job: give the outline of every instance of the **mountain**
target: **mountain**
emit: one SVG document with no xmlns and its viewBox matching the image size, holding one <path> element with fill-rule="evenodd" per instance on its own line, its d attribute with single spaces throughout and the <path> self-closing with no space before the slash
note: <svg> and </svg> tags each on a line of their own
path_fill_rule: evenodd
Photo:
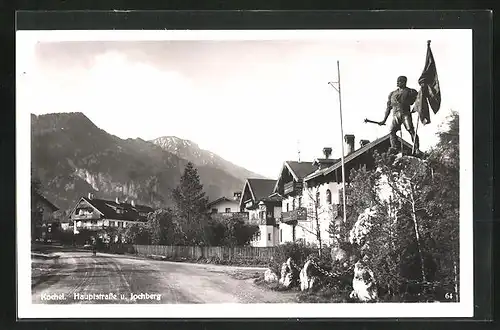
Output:
<svg viewBox="0 0 500 330">
<path fill-rule="evenodd" d="M 245 179 L 249 177 L 254 178 L 267 178 L 259 174 L 250 171 L 244 168 L 234 164 L 207 150 L 202 149 L 195 143 L 189 140 L 185 140 L 174 136 L 163 136 L 165 137 L 160 137 L 153 140 L 151 142 L 159 146 L 164 150 L 189 161 L 198 166 L 209 166 L 223 171 L 228 173 L 232 176 Z"/>
<path fill-rule="evenodd" d="M 96 198 L 127 199 L 153 206 L 172 206 L 171 191 L 177 186 L 188 160 L 165 150 L 151 142 L 140 139 L 121 139 L 99 128 L 82 113 L 59 113 L 36 116 L 31 114 L 31 151 L 32 169 L 41 181 L 44 195 L 62 210 L 67 210 L 74 206 L 78 199 L 92 191 Z M 197 166 L 201 181 L 210 200 L 242 190 L 246 176 L 236 176 L 208 162 L 199 162 Z"/>
</svg>

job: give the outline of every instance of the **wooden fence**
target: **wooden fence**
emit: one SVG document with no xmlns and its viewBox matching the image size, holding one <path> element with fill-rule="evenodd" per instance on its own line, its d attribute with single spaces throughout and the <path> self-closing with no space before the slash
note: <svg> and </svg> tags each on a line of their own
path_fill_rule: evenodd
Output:
<svg viewBox="0 0 500 330">
<path fill-rule="evenodd" d="M 197 260 L 201 258 L 209 259 L 212 258 L 217 258 L 221 260 L 233 260 L 240 259 L 270 261 L 274 253 L 274 247 L 220 247 L 180 246 L 143 245 L 134 245 L 136 253 L 142 255 L 157 255 L 172 258 L 185 258 L 191 260 Z"/>
</svg>

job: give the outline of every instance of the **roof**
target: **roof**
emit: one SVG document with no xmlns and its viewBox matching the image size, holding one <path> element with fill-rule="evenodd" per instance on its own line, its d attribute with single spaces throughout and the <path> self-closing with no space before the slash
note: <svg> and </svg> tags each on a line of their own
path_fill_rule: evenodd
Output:
<svg viewBox="0 0 500 330">
<path fill-rule="evenodd" d="M 312 162 L 290 161 L 285 161 L 282 167 L 278 178 L 275 182 L 275 184 L 273 188 L 273 192 L 276 192 L 279 184 L 282 178 L 283 173 L 283 169 L 286 167 L 290 173 L 296 181 L 301 181 L 305 177 L 311 173 L 314 172 L 315 168 Z"/>
<path fill-rule="evenodd" d="M 314 172 L 313 162 L 306 162 L 290 161 L 286 161 L 285 163 L 294 177 L 297 177 L 299 180 L 304 178 L 308 175 Z"/>
<path fill-rule="evenodd" d="M 57 211 L 60 209 L 56 206 L 42 195 L 40 193 L 36 192 L 35 193 L 36 197 L 38 198 L 40 202 L 41 202 L 47 206 L 52 209 L 53 212 Z"/>
<path fill-rule="evenodd" d="M 83 200 L 90 204 L 103 214 L 104 217 L 110 219 L 136 221 L 145 218 L 138 213 L 141 212 L 147 213 L 155 211 L 154 209 L 148 206 L 144 205 L 138 205 L 132 206 L 131 204 L 123 202 L 118 204 L 114 201 L 112 201 L 101 199 L 82 197 Z M 124 213 L 117 213 L 116 208 L 124 209 Z"/>
<path fill-rule="evenodd" d="M 274 187 L 276 183 L 276 180 L 268 179 L 247 179 L 247 184 L 249 185 L 250 189 L 250 190 L 255 201 L 259 201 L 270 196 L 273 192 Z"/>
<path fill-rule="evenodd" d="M 384 136 L 369 143 L 353 152 L 345 157 L 344 158 L 344 164 L 348 163 L 383 142 L 390 138 L 390 133 Z M 323 175 L 327 175 L 332 172 L 336 170 L 342 166 L 341 161 L 339 161 L 331 166 L 311 174 L 304 179 L 306 181 L 319 176 Z M 404 140 L 397 136 L 398 142 L 403 141 L 404 146 L 411 149 L 413 146 Z"/>
<path fill-rule="evenodd" d="M 283 198 L 281 195 L 274 193 L 262 199 L 262 201 L 269 202 L 280 202 L 284 199 Z"/>
<path fill-rule="evenodd" d="M 207 207 L 210 207 L 220 202 L 222 202 L 224 201 L 238 203 L 236 200 L 229 198 L 225 196 L 223 196 L 207 204 Z"/>
<path fill-rule="evenodd" d="M 323 158 L 317 158 L 313 163 L 313 165 L 317 166 L 319 164 L 324 164 L 329 165 L 334 164 L 340 161 L 341 159 Z"/>
</svg>

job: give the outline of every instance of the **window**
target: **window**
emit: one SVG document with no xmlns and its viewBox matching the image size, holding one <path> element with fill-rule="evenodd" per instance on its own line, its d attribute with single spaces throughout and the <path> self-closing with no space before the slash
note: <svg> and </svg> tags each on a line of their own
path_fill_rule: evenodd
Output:
<svg viewBox="0 0 500 330">
<path fill-rule="evenodd" d="M 225 212 L 227 213 L 231 213 L 231 208 L 225 208 Z"/>
<path fill-rule="evenodd" d="M 292 210 L 295 210 L 295 199 L 293 199 L 292 202 Z"/>
<path fill-rule="evenodd" d="M 271 233 L 268 233 L 268 241 L 271 241 Z"/>
<path fill-rule="evenodd" d="M 326 192 L 326 196 L 327 204 L 332 204 L 332 200 L 331 191 L 328 189 Z"/>
<path fill-rule="evenodd" d="M 280 229 L 280 241 L 281 243 L 283 239 L 282 235 L 282 231 L 284 230 Z"/>
<path fill-rule="evenodd" d="M 316 194 L 316 206 L 319 207 L 320 205 L 320 194 L 319 190 Z"/>
<path fill-rule="evenodd" d="M 211 212 L 212 214 L 217 213 L 218 213 L 218 209 L 216 208 L 212 208 Z"/>
<path fill-rule="evenodd" d="M 286 212 L 289 212 L 289 203 L 286 203 Z"/>
<path fill-rule="evenodd" d="M 302 205 L 302 197 L 299 197 L 298 200 L 298 207 L 300 208 Z"/>
<path fill-rule="evenodd" d="M 265 216 L 266 212 L 264 211 L 260 211 L 259 214 L 259 219 L 263 220 L 264 218 L 265 220 Z"/>
</svg>

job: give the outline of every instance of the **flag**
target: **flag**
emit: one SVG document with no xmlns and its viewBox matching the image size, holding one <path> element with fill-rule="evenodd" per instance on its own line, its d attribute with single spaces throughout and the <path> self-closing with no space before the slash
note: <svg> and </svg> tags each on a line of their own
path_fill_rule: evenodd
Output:
<svg viewBox="0 0 500 330">
<path fill-rule="evenodd" d="M 426 59 L 424 69 L 418 81 L 418 82 L 421 87 L 418 93 L 412 112 L 417 112 L 422 123 L 425 125 L 430 123 L 430 116 L 429 107 L 433 110 L 434 114 L 439 111 L 441 103 L 441 94 L 435 60 L 434 59 L 430 45 L 430 41 L 428 41 Z"/>
</svg>

